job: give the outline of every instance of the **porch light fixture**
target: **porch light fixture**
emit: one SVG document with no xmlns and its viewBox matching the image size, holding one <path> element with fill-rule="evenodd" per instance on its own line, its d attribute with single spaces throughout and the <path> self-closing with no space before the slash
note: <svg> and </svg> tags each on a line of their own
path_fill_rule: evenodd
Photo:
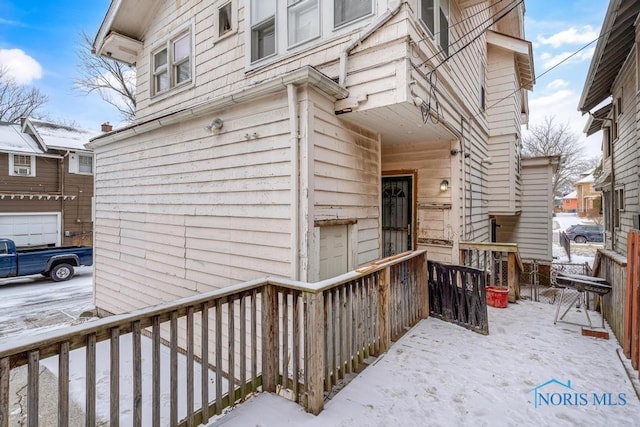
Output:
<svg viewBox="0 0 640 427">
<path fill-rule="evenodd" d="M 206 130 L 210 133 L 215 133 L 219 132 L 222 128 L 223 127 L 223 123 L 222 119 L 218 118 L 215 118 L 210 124 L 205 127 L 205 131 Z"/>
<path fill-rule="evenodd" d="M 445 192 L 448 190 L 449 184 L 448 180 L 444 179 L 445 180 L 442 180 L 439 187 L 441 192 Z"/>
</svg>

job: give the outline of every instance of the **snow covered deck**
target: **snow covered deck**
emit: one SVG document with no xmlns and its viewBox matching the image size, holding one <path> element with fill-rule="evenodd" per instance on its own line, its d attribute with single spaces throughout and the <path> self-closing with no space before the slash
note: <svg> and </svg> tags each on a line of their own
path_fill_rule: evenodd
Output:
<svg viewBox="0 0 640 427">
<path fill-rule="evenodd" d="M 585 315 L 572 309 L 565 319 L 574 323 L 560 322 L 553 326 L 554 305 L 521 301 L 504 309 L 489 308 L 490 335 L 483 336 L 433 318 L 423 320 L 391 347 L 389 351 L 361 373 L 325 405 L 324 410 L 317 416 L 310 415 L 294 403 L 272 394 L 260 394 L 215 421 L 211 426 L 357 426 L 492 425 L 597 425 L 626 426 L 637 425 L 640 412 L 640 402 L 617 352 L 619 347 L 615 339 L 603 340 L 582 336 L 580 330 Z M 594 313 L 594 325 L 601 319 Z"/>
</svg>

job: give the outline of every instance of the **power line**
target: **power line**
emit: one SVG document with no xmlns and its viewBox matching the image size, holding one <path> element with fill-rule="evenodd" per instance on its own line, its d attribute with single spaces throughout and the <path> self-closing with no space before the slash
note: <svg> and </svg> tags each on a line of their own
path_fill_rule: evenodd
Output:
<svg viewBox="0 0 640 427">
<path fill-rule="evenodd" d="M 519 0 L 515 5 L 513 2 L 517 0 L 513 0 L 510 7 L 508 5 L 501 9 L 501 10 L 490 16 L 477 26 L 461 36 L 456 40 L 449 44 L 448 47 L 452 47 L 459 43 L 467 36 L 477 30 L 482 28 L 481 32 L 458 50 L 445 58 L 444 61 L 434 67 L 433 71 L 438 68 L 467 47 L 476 40 L 490 27 L 508 15 L 513 10 L 525 0 Z M 434 54 L 421 63 L 419 66 L 423 66 L 437 56 L 440 52 Z M 508 7 L 508 10 L 502 14 L 497 19 L 493 19 Z M 483 28 L 482 26 L 490 21 L 490 25 Z M 421 39 L 422 42 L 425 39 Z"/>
</svg>

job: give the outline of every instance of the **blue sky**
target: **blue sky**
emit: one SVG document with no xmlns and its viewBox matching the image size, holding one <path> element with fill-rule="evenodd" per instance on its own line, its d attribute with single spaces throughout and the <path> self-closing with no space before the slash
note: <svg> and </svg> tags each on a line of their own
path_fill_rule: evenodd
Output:
<svg viewBox="0 0 640 427">
<path fill-rule="evenodd" d="M 110 0 L 78 0 L 50 1 L 0 0 L 0 65 L 10 59 L 20 65 L 19 78 L 38 88 L 50 98 L 43 110 L 52 118 L 75 122 L 84 127 L 98 129 L 101 122 L 108 121 L 116 125 L 121 121 L 118 113 L 97 96 L 83 96 L 73 91 L 73 80 L 78 76 L 76 53 L 80 30 L 94 36 L 109 5 Z M 597 37 L 609 0 L 527 0 L 526 5 L 526 38 L 534 43 L 535 70 L 538 76 L 569 53 L 574 52 Z M 534 91 L 530 96 L 531 125 L 541 122 L 546 115 L 555 117 L 558 123 L 569 123 L 574 131 L 583 139 L 582 129 L 587 119 L 577 112 L 577 105 L 595 44 L 571 60 L 538 79 Z M 585 155 L 594 156 L 599 153 L 599 135 L 585 142 Z"/>
</svg>

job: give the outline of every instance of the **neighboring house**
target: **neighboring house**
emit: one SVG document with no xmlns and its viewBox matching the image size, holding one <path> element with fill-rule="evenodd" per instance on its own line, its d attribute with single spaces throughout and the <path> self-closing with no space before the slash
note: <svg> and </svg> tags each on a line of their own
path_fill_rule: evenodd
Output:
<svg viewBox="0 0 640 427">
<path fill-rule="evenodd" d="M 601 192 L 594 189 L 593 184 L 595 179 L 592 171 L 583 173 L 581 178 L 575 182 L 574 186 L 576 190 L 577 210 L 578 216 L 585 217 L 597 217 L 601 216 Z"/>
<path fill-rule="evenodd" d="M 636 95 L 639 89 L 638 74 L 640 70 L 638 50 L 638 42 L 640 31 L 636 25 L 636 21 L 640 8 L 640 1 L 611 0 L 609 5 L 587 77 L 578 109 L 591 115 L 585 131 L 589 135 L 602 130 L 602 171 L 594 183 L 594 188 L 602 192 L 606 247 L 626 256 L 627 246 L 627 234 L 630 229 L 639 227 L 640 204 L 638 198 L 638 191 L 640 152 L 638 113 L 640 104 Z"/>
<path fill-rule="evenodd" d="M 525 222 L 527 185 L 547 186 L 551 181 L 554 159 L 531 161 L 532 170 L 545 172 L 528 181 L 522 176 L 528 165 L 521 161 L 521 127 L 528 119 L 527 91 L 534 87 L 532 44 L 524 39 L 524 4 L 468 0 L 348 0 L 322 1 L 246 0 L 156 2 L 149 0 L 113 0 L 94 42 L 95 53 L 137 65 L 137 122 L 91 141 L 96 157 L 96 305 L 104 312 L 119 312 L 272 274 L 312 282 L 340 274 L 379 258 L 412 249 L 427 248 L 430 259 L 457 263 L 459 241 L 497 241 L 496 226 L 523 244 L 537 238 L 550 247 L 550 207 L 544 222 Z"/>
<path fill-rule="evenodd" d="M 594 183 L 594 189 L 601 191 L 605 233 L 605 250 L 599 250 L 594 263 L 594 274 L 606 278 L 613 286 L 612 292 L 603 298 L 603 310 L 607 319 L 618 339 L 622 345 L 624 310 L 627 259 L 627 238 L 629 231 L 640 227 L 639 177 L 640 165 L 639 115 L 640 61 L 639 49 L 640 31 L 637 25 L 640 11 L 640 1 L 610 0 L 588 73 L 578 109 L 591 116 L 584 131 L 589 135 L 602 130 L 602 163 Z"/>
<path fill-rule="evenodd" d="M 98 133 L 32 119 L 23 119 L 21 124 L 0 123 L 0 237 L 13 239 L 18 246 L 43 246 L 79 244 L 91 244 L 93 231 L 92 218 L 93 176 L 94 168 L 93 153 L 83 146 L 92 138 L 100 134 Z"/>
<path fill-rule="evenodd" d="M 577 191 L 573 191 L 566 195 L 562 197 L 562 211 L 566 213 L 576 213 L 578 208 Z"/>
</svg>

